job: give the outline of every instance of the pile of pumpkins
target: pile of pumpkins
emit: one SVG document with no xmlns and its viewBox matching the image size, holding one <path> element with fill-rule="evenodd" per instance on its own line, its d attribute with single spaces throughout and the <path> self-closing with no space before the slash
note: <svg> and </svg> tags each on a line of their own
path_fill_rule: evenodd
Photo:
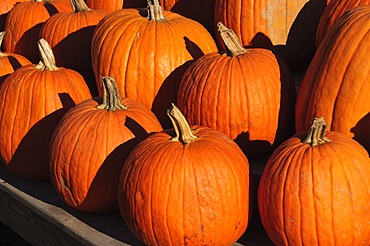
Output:
<svg viewBox="0 0 370 246">
<path fill-rule="evenodd" d="M 370 70 L 370 10 L 369 1 L 341 0 L 308 1 L 304 0 L 267 1 L 249 0 L 156 0 L 150 1 L 104 0 L 3 0 L 0 9 L 0 152 L 2 164 L 13 174 L 30 180 L 50 180 L 59 196 L 66 204 L 80 211 L 102 213 L 119 211 L 129 229 L 146 245 L 231 245 L 244 234 L 250 221 L 252 207 L 256 204 L 263 227 L 275 245 L 370 245 Z M 252 199 L 251 163 L 262 156 L 268 159 L 256 190 L 257 200 Z"/>
</svg>

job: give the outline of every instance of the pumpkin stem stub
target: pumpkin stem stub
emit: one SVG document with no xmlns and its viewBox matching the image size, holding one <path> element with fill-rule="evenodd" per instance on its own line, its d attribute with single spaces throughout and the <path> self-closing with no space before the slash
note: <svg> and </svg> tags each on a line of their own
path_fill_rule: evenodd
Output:
<svg viewBox="0 0 370 246">
<path fill-rule="evenodd" d="M 0 58 L 3 57 L 7 56 L 5 55 L 7 54 L 4 54 L 1 50 L 1 48 L 4 36 L 5 36 L 5 31 L 1 31 L 3 32 L 0 32 Z"/>
<path fill-rule="evenodd" d="M 233 57 L 246 53 L 248 50 L 242 46 L 242 45 L 239 39 L 233 30 L 228 28 L 220 22 L 218 22 L 217 27 L 218 25 L 218 30 L 224 43 L 227 47 L 228 51 L 230 52 Z"/>
<path fill-rule="evenodd" d="M 178 141 L 184 144 L 187 144 L 193 141 L 198 137 L 194 135 L 186 119 L 179 109 L 172 103 L 170 109 L 167 110 L 167 114 L 172 122 L 176 135 L 176 136 L 172 138 L 172 141 Z"/>
<path fill-rule="evenodd" d="M 326 137 L 325 137 L 327 125 L 323 117 L 319 117 L 321 118 L 314 118 L 313 124 L 312 125 L 308 133 L 306 138 L 301 142 L 305 144 L 309 144 L 312 146 L 316 146 L 330 141 L 331 140 Z"/>
<path fill-rule="evenodd" d="M 148 0 L 148 18 L 149 20 L 158 21 L 163 21 L 167 20 L 163 15 L 163 11 L 161 6 L 159 5 L 159 1 L 157 0 L 153 0 L 153 4 L 151 0 Z"/>
<path fill-rule="evenodd" d="M 83 12 L 87 11 L 91 11 L 91 10 L 83 0 L 70 0 L 70 2 L 72 6 L 75 13 Z"/>
<path fill-rule="evenodd" d="M 108 76 L 104 76 L 102 80 L 103 80 L 103 103 L 97 106 L 96 108 L 111 111 L 120 110 L 124 110 L 128 109 L 124 104 L 123 106 L 120 96 L 116 82 L 114 78 Z"/>
<path fill-rule="evenodd" d="M 52 49 L 49 44 L 46 40 L 42 38 L 37 42 L 39 50 L 41 56 L 41 60 L 40 61 L 36 66 L 37 69 L 44 70 L 53 71 L 58 70 L 57 66 L 55 64 L 55 58 Z"/>
</svg>

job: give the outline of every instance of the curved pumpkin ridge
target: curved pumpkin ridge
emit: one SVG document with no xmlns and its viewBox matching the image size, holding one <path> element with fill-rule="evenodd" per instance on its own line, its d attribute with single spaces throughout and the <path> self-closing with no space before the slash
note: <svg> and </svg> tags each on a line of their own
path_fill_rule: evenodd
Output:
<svg viewBox="0 0 370 246">
<path fill-rule="evenodd" d="M 341 119 L 341 129 L 335 128 L 350 136 L 353 134 L 348 131 L 354 126 L 352 122 L 364 116 L 352 115 L 359 110 L 352 110 L 363 105 L 356 105 L 360 100 L 357 98 L 365 92 L 359 93 L 354 91 L 356 88 L 358 92 L 361 86 L 353 86 L 353 83 L 348 81 L 357 81 L 356 84 L 363 80 L 363 86 L 368 76 L 366 69 L 359 70 L 352 68 L 358 73 L 348 73 L 345 71 L 350 70 L 349 64 L 355 67 L 360 65 L 358 63 L 365 58 L 361 56 L 362 52 L 367 46 L 362 44 L 368 43 L 369 36 L 366 22 L 368 13 L 365 11 L 357 11 L 355 16 L 350 16 L 351 10 L 340 20 L 334 29 L 331 30 L 323 41 L 323 45 L 320 46 L 303 80 L 297 97 L 296 112 L 296 131 L 302 131 L 309 126 L 309 122 L 312 115 L 319 113 L 325 116 L 329 126 L 328 130 L 333 128 L 334 121 L 339 122 L 337 114 Z M 326 87 L 327 74 L 335 74 L 335 80 L 338 83 L 331 83 L 330 89 L 320 89 Z M 335 116 L 329 112 L 334 112 L 334 108 L 339 107 L 338 104 L 342 105 Z M 316 99 L 323 98 L 324 94 L 326 98 L 325 106 Z M 309 97 L 313 90 L 322 93 L 315 96 Z M 345 102 L 347 109 L 343 108 L 343 102 L 341 102 L 341 98 L 347 98 Z M 357 36 L 361 38 L 349 39 L 346 36 Z M 342 42 L 351 42 L 349 46 Z M 349 100 L 348 96 L 357 100 Z M 343 119 L 343 115 L 346 115 L 346 119 Z M 348 88 L 347 92 L 344 88 Z M 330 45 L 330 50 L 327 49 Z M 355 29 L 356 34 L 353 33 Z"/>
</svg>

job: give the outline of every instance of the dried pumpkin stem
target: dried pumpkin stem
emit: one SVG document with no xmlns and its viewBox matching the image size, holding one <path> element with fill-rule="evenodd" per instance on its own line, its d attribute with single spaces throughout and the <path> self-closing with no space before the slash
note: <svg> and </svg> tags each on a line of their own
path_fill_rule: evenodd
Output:
<svg viewBox="0 0 370 246">
<path fill-rule="evenodd" d="M 240 41 L 237 36 L 233 30 L 228 28 L 220 22 L 218 22 L 217 27 L 218 25 L 218 30 L 224 43 L 227 47 L 228 51 L 230 52 L 233 57 L 244 53 L 247 52 L 247 49 L 243 47 Z"/>
<path fill-rule="evenodd" d="M 102 78 L 103 88 L 103 103 L 97 106 L 96 108 L 111 111 L 120 110 L 124 110 L 128 109 L 124 104 L 123 106 L 120 96 L 116 82 L 114 78 L 109 76 L 105 76 Z"/>
<path fill-rule="evenodd" d="M 163 15 L 163 11 L 161 6 L 159 5 L 159 1 L 157 0 L 149 0 L 147 1 L 148 5 L 149 16 L 148 14 L 148 16 L 149 20 L 158 21 L 163 21 L 167 20 Z"/>
<path fill-rule="evenodd" d="M 75 13 L 83 12 L 92 10 L 87 6 L 87 5 L 84 0 L 70 0 L 70 2 L 72 6 Z"/>
<path fill-rule="evenodd" d="M 5 31 L 1 31 L 3 32 L 0 32 L 0 57 L 4 57 L 7 55 L 5 54 L 1 51 L 1 48 L 4 36 L 5 36 Z"/>
<path fill-rule="evenodd" d="M 301 142 L 305 144 L 309 144 L 312 146 L 314 146 L 328 142 L 330 142 L 330 139 L 326 138 L 328 137 L 325 137 L 327 125 L 323 117 L 319 117 L 321 118 L 315 118 L 311 127 L 308 133 L 306 138 Z"/>
<path fill-rule="evenodd" d="M 58 70 L 57 66 L 55 64 L 55 58 L 52 49 L 49 44 L 46 40 L 42 38 L 37 42 L 38 46 L 41 57 L 41 58 L 40 62 L 36 65 L 36 68 L 43 70 L 53 71 Z"/>
<path fill-rule="evenodd" d="M 179 141 L 184 144 L 187 144 L 193 141 L 198 137 L 193 134 L 191 129 L 186 119 L 179 109 L 172 103 L 171 108 L 167 110 L 167 114 L 171 120 L 174 127 L 174 128 L 176 135 L 172 140 L 173 141 Z"/>
</svg>

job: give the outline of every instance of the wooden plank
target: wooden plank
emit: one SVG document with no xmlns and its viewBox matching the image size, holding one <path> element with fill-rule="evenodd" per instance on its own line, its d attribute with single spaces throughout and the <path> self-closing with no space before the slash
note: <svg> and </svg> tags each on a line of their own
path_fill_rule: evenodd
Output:
<svg viewBox="0 0 370 246">
<path fill-rule="evenodd" d="M 23 179 L 9 173 L 3 165 L 0 165 L 0 220 L 9 227 L 28 241 L 34 245 L 90 245 L 94 246 L 107 245 L 117 246 L 126 245 L 132 245 L 139 246 L 143 245 L 129 230 L 126 226 L 119 213 L 100 214 L 86 213 L 74 210 L 62 202 L 57 195 L 50 182 L 32 181 Z M 256 216 L 257 207 L 254 207 L 254 215 L 246 232 L 233 246 L 240 246 L 245 245 L 266 246 L 273 245 L 259 223 L 258 212 Z M 254 169 L 258 178 L 263 168 L 259 163 Z M 254 182 L 258 182 L 257 178 Z"/>
</svg>

